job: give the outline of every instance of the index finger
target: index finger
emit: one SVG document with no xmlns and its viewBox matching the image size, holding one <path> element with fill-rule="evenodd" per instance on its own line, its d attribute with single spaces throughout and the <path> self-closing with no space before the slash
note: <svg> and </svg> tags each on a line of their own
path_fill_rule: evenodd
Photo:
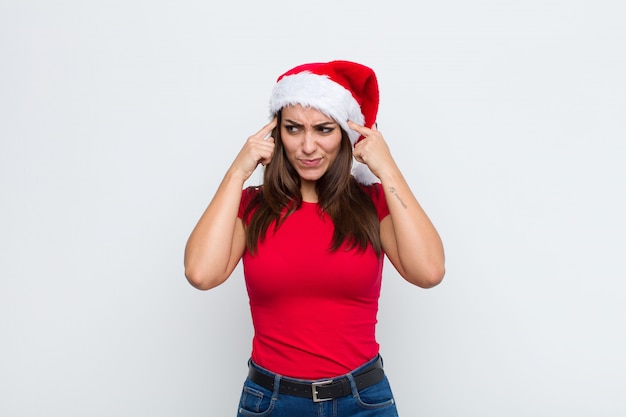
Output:
<svg viewBox="0 0 626 417">
<path fill-rule="evenodd" d="M 348 125 L 351 129 L 364 136 L 366 136 L 369 134 L 371 134 L 372 130 L 362 125 L 360 125 L 352 121 L 353 120 L 348 120 Z"/>
<path fill-rule="evenodd" d="M 277 119 L 275 116 L 271 121 L 258 131 L 254 136 L 263 138 L 264 139 L 269 136 L 274 128 L 276 127 L 277 123 Z"/>
</svg>

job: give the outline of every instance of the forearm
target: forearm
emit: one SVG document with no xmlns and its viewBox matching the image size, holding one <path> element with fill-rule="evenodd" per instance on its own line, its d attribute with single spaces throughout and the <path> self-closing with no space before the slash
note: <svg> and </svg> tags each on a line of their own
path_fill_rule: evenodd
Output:
<svg viewBox="0 0 626 417">
<path fill-rule="evenodd" d="M 381 174 L 381 181 L 390 212 L 393 228 L 398 267 L 403 277 L 414 284 L 427 288 L 437 285 L 442 279 L 445 272 L 444 262 L 445 263 L 443 246 L 439 234 L 412 192 L 401 172 L 395 164 L 390 165 L 388 170 Z"/>
<path fill-rule="evenodd" d="M 238 175 L 231 169 L 226 173 L 213 198 L 192 232 L 187 242 L 184 261 L 185 274 L 190 283 L 199 289 L 207 289 L 217 286 L 227 279 L 237 261 L 234 251 L 235 228 L 242 190 L 245 179 Z"/>
</svg>

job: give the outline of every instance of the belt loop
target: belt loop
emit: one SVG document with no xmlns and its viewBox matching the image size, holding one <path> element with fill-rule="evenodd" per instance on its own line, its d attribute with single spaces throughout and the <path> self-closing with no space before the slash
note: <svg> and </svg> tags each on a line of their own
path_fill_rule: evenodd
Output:
<svg viewBox="0 0 626 417">
<path fill-rule="evenodd" d="M 358 388 L 357 388 L 353 373 L 348 373 L 346 376 L 349 382 L 350 389 L 352 393 L 354 396 L 358 395 Z"/>
<path fill-rule="evenodd" d="M 281 375 L 274 373 L 274 387 L 272 397 L 275 402 L 278 399 L 280 388 Z"/>
</svg>

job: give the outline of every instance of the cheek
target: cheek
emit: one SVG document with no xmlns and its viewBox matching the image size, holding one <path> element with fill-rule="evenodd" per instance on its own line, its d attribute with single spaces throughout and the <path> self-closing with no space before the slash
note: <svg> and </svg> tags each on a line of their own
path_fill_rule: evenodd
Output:
<svg viewBox="0 0 626 417">
<path fill-rule="evenodd" d="M 293 150 L 295 148 L 300 144 L 301 140 L 298 136 L 297 134 L 286 132 L 281 132 L 281 141 L 284 148 Z"/>
<path fill-rule="evenodd" d="M 283 142 L 283 147 L 282 151 L 285 158 L 291 165 L 295 165 L 296 155 L 295 157 L 296 153 L 295 150 L 287 144 Z"/>
<path fill-rule="evenodd" d="M 333 138 L 333 141 L 329 143 L 328 147 L 326 148 L 327 154 L 331 155 L 334 159 L 339 153 L 341 149 L 341 136 L 337 137 L 339 138 Z"/>
</svg>

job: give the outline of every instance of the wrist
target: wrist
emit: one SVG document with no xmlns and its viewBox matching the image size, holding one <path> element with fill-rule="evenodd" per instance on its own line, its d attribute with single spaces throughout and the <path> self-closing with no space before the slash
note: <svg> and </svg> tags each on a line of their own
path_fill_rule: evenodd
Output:
<svg viewBox="0 0 626 417">
<path fill-rule="evenodd" d="M 251 174 L 247 174 L 236 168 L 231 166 L 226 173 L 224 177 L 225 182 L 235 183 L 241 186 L 245 183 L 245 181 L 249 178 Z"/>
</svg>

